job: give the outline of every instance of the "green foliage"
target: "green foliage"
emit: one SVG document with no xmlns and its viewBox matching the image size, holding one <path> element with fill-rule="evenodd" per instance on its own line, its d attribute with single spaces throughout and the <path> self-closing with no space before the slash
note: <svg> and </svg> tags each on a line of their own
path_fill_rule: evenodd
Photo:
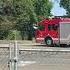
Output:
<svg viewBox="0 0 70 70">
<path fill-rule="evenodd" d="M 7 35 L 8 38 L 6 39 L 14 39 L 14 33 L 16 32 L 10 30 L 18 30 L 22 32 L 22 34 L 20 35 L 24 36 L 25 34 L 28 35 L 28 38 L 32 37 L 33 31 L 33 27 L 32 26 L 33 24 L 38 22 L 42 20 L 43 18 L 41 17 L 48 18 L 46 17 L 51 16 L 51 13 L 50 12 L 52 7 L 52 3 L 50 2 L 48 1 L 50 0 L 0 0 L 0 29 L 4 34 L 1 34 L 0 37 L 2 37 L 2 35 L 6 37 Z M 3 35 L 6 33 L 4 32 L 8 31 L 6 35 Z M 19 32 L 17 31 L 16 31 L 17 33 Z M 28 32 L 31 31 L 30 33 Z M 27 27 L 24 27 L 25 26 Z M 28 30 L 25 30 L 26 29 Z M 12 32 L 9 32 L 10 31 Z M 3 38 L 4 40 L 4 37 Z"/>
<path fill-rule="evenodd" d="M 50 3 L 49 0 L 36 0 L 35 3 L 35 11 L 38 17 L 38 19 L 42 19 L 40 20 L 50 17 L 48 16 L 52 16 L 51 15 L 50 11 L 51 12 L 52 5 L 51 1 Z"/>
<path fill-rule="evenodd" d="M 68 17 L 69 15 L 70 17 L 70 0 L 60 0 L 60 6 L 64 8 L 65 9 L 66 9 Z"/>
<path fill-rule="evenodd" d="M 19 20 L 18 25 L 17 27 L 16 25 L 17 29 L 21 31 L 22 39 L 26 39 L 31 40 L 33 36 L 33 30 L 34 32 L 33 26 L 29 21 L 25 22 L 23 20 L 20 24 L 22 25 L 20 27 L 19 22 L 20 22 Z"/>
<path fill-rule="evenodd" d="M 8 34 L 8 31 L 4 30 L 0 30 L 0 40 L 2 40 L 6 38 Z"/>
<path fill-rule="evenodd" d="M 22 39 L 20 31 L 14 30 L 10 30 L 12 31 L 9 31 L 8 37 L 5 39 L 10 40 L 22 40 Z"/>
</svg>

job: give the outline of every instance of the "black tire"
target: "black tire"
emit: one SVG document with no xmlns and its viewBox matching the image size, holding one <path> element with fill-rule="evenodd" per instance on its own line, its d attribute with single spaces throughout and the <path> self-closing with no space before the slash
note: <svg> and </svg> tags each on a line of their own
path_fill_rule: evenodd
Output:
<svg viewBox="0 0 70 70">
<path fill-rule="evenodd" d="M 46 38 L 45 41 L 46 45 L 49 47 L 53 46 L 53 40 L 50 38 Z"/>
</svg>

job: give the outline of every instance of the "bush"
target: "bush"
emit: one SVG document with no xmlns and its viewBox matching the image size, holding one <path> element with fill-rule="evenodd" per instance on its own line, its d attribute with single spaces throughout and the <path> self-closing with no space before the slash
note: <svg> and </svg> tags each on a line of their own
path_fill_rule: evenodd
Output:
<svg viewBox="0 0 70 70">
<path fill-rule="evenodd" d="M 8 36 L 7 35 L 7 40 L 21 40 L 22 39 L 20 31 L 14 30 L 10 30 Z"/>
</svg>

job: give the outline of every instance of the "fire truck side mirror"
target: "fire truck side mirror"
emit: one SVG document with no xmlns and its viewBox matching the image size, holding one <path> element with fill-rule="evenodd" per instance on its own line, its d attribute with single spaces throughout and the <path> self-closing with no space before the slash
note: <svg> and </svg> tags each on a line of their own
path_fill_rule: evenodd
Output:
<svg viewBox="0 0 70 70">
<path fill-rule="evenodd" d="M 33 25 L 34 30 L 35 29 L 38 29 L 38 26 L 37 25 Z"/>
</svg>

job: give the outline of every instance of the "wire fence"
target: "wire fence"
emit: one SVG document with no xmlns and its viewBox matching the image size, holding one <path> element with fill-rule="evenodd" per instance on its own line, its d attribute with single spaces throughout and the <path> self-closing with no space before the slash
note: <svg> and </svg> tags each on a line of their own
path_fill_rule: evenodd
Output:
<svg viewBox="0 0 70 70">
<path fill-rule="evenodd" d="M 7 47 L 0 47 L 0 70 L 9 70 L 9 64 L 8 66 L 9 58 L 9 48 Z"/>
</svg>

